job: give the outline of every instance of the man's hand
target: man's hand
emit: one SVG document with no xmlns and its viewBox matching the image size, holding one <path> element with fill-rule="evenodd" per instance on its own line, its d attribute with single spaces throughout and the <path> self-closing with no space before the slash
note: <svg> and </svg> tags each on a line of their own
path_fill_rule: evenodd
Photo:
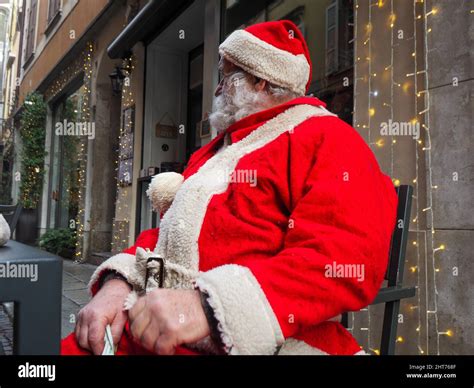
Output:
<svg viewBox="0 0 474 388">
<path fill-rule="evenodd" d="M 133 336 L 143 347 L 160 355 L 173 355 L 178 345 L 194 343 L 210 335 L 210 329 L 202 305 L 199 291 L 195 290 L 156 289 L 139 298 L 134 306 L 129 312 L 130 327 Z"/>
<path fill-rule="evenodd" d="M 122 335 L 127 318 L 127 313 L 123 311 L 123 305 L 126 298 L 132 289 L 125 281 L 117 279 L 113 279 L 106 282 L 89 303 L 80 310 L 75 330 L 76 337 L 81 347 L 90 350 L 96 355 L 100 355 L 105 347 L 104 343 L 105 327 L 110 323 L 114 344 L 118 343 Z"/>
</svg>

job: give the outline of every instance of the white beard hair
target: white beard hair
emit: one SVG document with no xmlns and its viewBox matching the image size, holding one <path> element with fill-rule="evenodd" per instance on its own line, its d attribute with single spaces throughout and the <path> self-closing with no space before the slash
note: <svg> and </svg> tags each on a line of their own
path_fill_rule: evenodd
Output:
<svg viewBox="0 0 474 388">
<path fill-rule="evenodd" d="M 274 105 L 271 97 L 264 91 L 256 91 L 251 88 L 248 81 L 239 83 L 239 86 L 234 88 L 234 94 L 222 93 L 213 99 L 213 110 L 209 117 L 209 121 L 212 128 L 216 130 L 218 134 L 224 132 L 229 126 L 245 117 L 263 110 L 268 109 Z"/>
</svg>

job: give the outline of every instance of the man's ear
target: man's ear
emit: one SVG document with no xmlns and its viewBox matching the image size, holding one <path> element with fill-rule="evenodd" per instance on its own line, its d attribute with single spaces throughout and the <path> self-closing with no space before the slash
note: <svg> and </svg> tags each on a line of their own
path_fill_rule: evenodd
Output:
<svg viewBox="0 0 474 388">
<path fill-rule="evenodd" d="M 264 90 L 267 85 L 267 81 L 260 78 L 256 78 L 255 82 L 254 87 L 257 92 Z"/>
</svg>

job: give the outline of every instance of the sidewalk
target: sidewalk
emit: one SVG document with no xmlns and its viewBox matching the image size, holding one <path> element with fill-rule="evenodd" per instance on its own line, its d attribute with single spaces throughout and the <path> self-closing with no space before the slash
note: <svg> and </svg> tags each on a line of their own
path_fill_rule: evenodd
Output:
<svg viewBox="0 0 474 388">
<path fill-rule="evenodd" d="M 61 337 L 63 338 L 69 334 L 74 330 L 76 318 L 79 311 L 89 300 L 89 295 L 87 289 L 87 285 L 92 274 L 97 267 L 90 264 L 78 264 L 70 260 L 63 260 L 63 279 L 62 302 L 62 310 Z"/>
</svg>

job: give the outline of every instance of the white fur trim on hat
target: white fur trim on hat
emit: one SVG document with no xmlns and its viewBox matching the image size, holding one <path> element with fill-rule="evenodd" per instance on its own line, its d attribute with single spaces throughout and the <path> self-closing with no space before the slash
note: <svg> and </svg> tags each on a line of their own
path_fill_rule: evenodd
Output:
<svg viewBox="0 0 474 388">
<path fill-rule="evenodd" d="M 170 206 L 177 192 L 181 186 L 184 180 L 183 175 L 175 172 L 164 172 L 154 176 L 146 193 L 151 200 L 153 209 L 158 212 L 165 212 Z"/>
<path fill-rule="evenodd" d="M 304 54 L 296 55 L 284 50 L 278 48 L 262 40 L 245 30 L 236 30 L 220 45 L 219 52 L 223 57 L 253 75 L 268 81 L 276 85 L 287 88 L 299 94 L 304 95 L 306 91 L 306 86 L 310 76 L 310 66 Z"/>
<path fill-rule="evenodd" d="M 10 238 L 11 234 L 10 228 L 7 222 L 2 214 L 0 214 L 0 246 L 2 246 L 6 244 Z"/>
<path fill-rule="evenodd" d="M 223 265 L 203 273 L 196 279 L 196 286 L 209 296 L 208 303 L 213 310 L 218 323 L 218 327 L 226 352 L 232 355 L 274 355 L 278 346 L 283 344 L 284 338 L 277 319 L 264 293 L 255 277 L 248 268 L 237 265 Z"/>
</svg>

